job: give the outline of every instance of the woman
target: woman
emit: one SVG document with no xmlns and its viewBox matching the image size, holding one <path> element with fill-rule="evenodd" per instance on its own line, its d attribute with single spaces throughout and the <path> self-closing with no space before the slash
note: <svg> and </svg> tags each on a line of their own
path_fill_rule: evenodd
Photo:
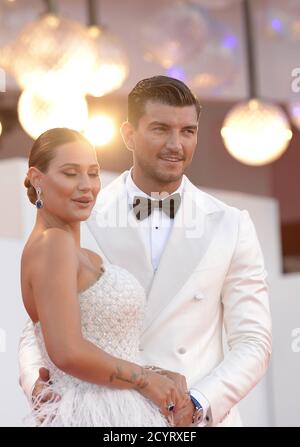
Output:
<svg viewBox="0 0 300 447">
<path fill-rule="evenodd" d="M 25 182 L 29 199 L 37 208 L 36 222 L 24 248 L 21 263 L 21 285 L 24 305 L 35 326 L 35 331 L 45 363 L 50 372 L 51 380 L 41 393 L 33 408 L 33 417 L 44 426 L 169 426 L 168 415 L 187 404 L 189 397 L 185 386 L 176 386 L 177 374 L 170 377 L 140 365 L 138 345 L 145 311 L 145 296 L 143 288 L 129 272 L 115 265 L 104 263 L 97 254 L 80 246 L 80 222 L 88 219 L 100 189 L 99 167 L 94 149 L 82 135 L 73 130 L 60 128 L 47 131 L 34 142 L 29 159 L 29 168 Z M 49 399 L 49 395 L 61 397 Z"/>
</svg>

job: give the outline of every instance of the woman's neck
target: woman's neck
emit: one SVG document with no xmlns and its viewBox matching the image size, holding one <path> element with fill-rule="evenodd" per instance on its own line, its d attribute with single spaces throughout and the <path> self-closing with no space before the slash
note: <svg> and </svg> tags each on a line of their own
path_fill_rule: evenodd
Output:
<svg viewBox="0 0 300 447">
<path fill-rule="evenodd" d="M 80 222 L 65 222 L 55 216 L 46 213 L 42 213 L 40 209 L 37 213 L 37 215 L 34 229 L 38 231 L 38 232 L 42 232 L 50 228 L 58 228 L 68 232 L 73 236 L 76 244 L 76 246 L 80 247 Z"/>
</svg>

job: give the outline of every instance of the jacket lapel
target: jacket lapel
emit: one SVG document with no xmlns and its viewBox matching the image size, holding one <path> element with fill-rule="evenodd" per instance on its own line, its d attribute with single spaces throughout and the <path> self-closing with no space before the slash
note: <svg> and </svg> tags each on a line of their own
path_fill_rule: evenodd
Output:
<svg viewBox="0 0 300 447">
<path fill-rule="evenodd" d="M 181 204 L 175 217 L 170 236 L 162 256 L 157 270 L 154 275 L 150 256 L 143 242 L 140 226 L 129 207 L 125 183 L 128 170 L 100 192 L 98 201 L 87 224 L 107 260 L 128 270 L 138 279 L 145 289 L 148 296 L 147 310 L 144 330 L 146 330 L 175 297 L 188 280 L 194 270 L 197 266 L 201 267 L 201 263 L 216 233 L 217 228 L 222 218 L 223 213 L 214 202 L 207 199 L 205 194 L 196 187 L 185 177 L 185 185 Z"/>
<path fill-rule="evenodd" d="M 129 207 L 125 183 L 127 171 L 120 176 L 110 185 L 104 189 L 87 224 L 106 258 L 110 263 L 118 265 L 132 273 L 139 281 L 147 291 L 151 283 L 153 276 L 153 270 L 151 262 L 150 255 L 147 251 L 142 239 L 141 230 L 133 213 Z"/>
<path fill-rule="evenodd" d="M 203 193 L 185 178 L 186 184 L 183 192 L 182 203 L 175 217 L 174 224 L 167 244 L 162 256 L 151 286 L 148 297 L 148 306 L 144 328 L 146 331 L 152 323 L 162 311 L 179 292 L 188 280 L 194 270 L 197 266 L 201 266 L 201 263 L 216 233 L 217 228 L 222 218 L 223 212 L 214 205 L 209 206 L 205 202 Z"/>
</svg>

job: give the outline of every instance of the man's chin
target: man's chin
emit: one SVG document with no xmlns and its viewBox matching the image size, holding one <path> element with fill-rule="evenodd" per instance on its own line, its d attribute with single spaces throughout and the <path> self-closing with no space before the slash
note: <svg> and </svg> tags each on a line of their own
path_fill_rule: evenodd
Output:
<svg viewBox="0 0 300 447">
<path fill-rule="evenodd" d="M 159 172 L 157 176 L 156 176 L 158 181 L 162 183 L 168 184 L 169 183 L 173 183 L 177 181 L 180 181 L 183 175 L 183 172 L 178 173 L 170 172 Z"/>
</svg>

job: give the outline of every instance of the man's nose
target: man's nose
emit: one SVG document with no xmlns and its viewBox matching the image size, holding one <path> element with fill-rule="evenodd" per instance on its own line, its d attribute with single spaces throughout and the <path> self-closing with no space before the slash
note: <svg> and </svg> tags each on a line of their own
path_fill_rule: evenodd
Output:
<svg viewBox="0 0 300 447">
<path fill-rule="evenodd" d="M 177 150 L 182 148 L 182 143 L 180 133 L 177 131 L 172 131 L 171 133 L 170 131 L 169 137 L 167 143 L 167 148 L 171 150 Z"/>
</svg>

